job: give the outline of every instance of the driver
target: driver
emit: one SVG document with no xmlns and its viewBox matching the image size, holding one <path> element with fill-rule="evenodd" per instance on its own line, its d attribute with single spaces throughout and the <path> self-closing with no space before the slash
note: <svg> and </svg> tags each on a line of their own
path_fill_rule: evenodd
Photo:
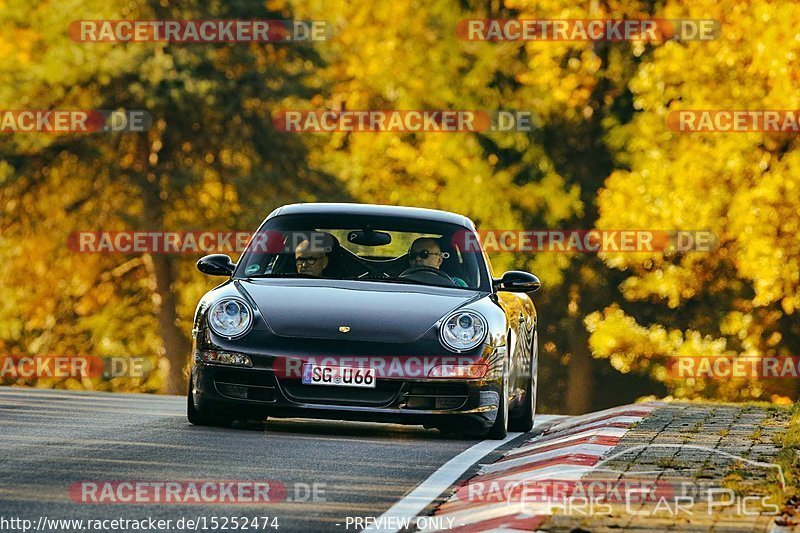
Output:
<svg viewBox="0 0 800 533">
<path fill-rule="evenodd" d="M 321 277 L 324 269 L 327 267 L 329 259 L 327 254 L 324 248 L 316 247 L 312 247 L 309 240 L 304 240 L 295 248 L 295 260 L 297 273 L 311 275 L 315 277 Z"/>
<path fill-rule="evenodd" d="M 409 252 L 409 263 L 410 267 L 419 267 L 421 266 L 433 268 L 439 270 L 444 259 L 449 256 L 444 253 L 436 239 L 423 237 L 415 240 L 412 245 Z M 467 287 L 466 282 L 459 277 L 451 276 L 456 285 L 460 287 Z"/>
</svg>

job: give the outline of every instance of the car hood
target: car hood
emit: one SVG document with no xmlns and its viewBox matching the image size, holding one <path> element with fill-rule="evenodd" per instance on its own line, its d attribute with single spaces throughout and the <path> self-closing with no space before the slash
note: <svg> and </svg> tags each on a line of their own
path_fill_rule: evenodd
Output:
<svg viewBox="0 0 800 533">
<path fill-rule="evenodd" d="M 288 284 L 283 279 L 280 283 L 260 281 L 243 281 L 238 285 L 256 304 L 268 328 L 277 335 L 286 337 L 347 340 L 394 343 L 408 343 L 418 340 L 440 319 L 449 312 L 479 297 L 480 293 L 471 291 L 364 282 L 342 283 L 327 283 L 317 280 L 304 280 Z M 346 333 L 339 329 L 350 328 Z"/>
</svg>

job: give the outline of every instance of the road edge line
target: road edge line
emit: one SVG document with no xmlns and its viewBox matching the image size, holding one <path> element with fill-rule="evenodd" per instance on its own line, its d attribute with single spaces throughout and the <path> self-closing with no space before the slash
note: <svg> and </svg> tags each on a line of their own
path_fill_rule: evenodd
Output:
<svg viewBox="0 0 800 533">
<path fill-rule="evenodd" d="M 449 460 L 440 467 L 424 481 L 418 485 L 414 489 L 377 518 L 373 524 L 361 531 L 372 533 L 396 533 L 404 529 L 400 527 L 389 527 L 389 524 L 400 525 L 407 521 L 412 525 L 415 518 L 464 475 L 465 472 L 477 464 L 484 457 L 498 448 L 526 434 L 521 432 L 508 433 L 506 438 L 502 440 L 484 440 L 463 451 Z M 534 430 L 548 423 L 551 419 L 546 415 L 536 416 L 538 423 L 534 426 Z"/>
</svg>

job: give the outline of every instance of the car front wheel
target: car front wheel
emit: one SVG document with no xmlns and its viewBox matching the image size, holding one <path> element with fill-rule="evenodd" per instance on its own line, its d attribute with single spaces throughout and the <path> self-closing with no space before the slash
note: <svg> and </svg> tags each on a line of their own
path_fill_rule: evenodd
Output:
<svg viewBox="0 0 800 533">
<path fill-rule="evenodd" d="M 497 415 L 496 419 L 493 425 L 484 436 L 488 439 L 500 440 L 506 438 L 508 431 L 509 409 L 508 393 L 509 389 L 509 379 L 507 371 L 504 371 L 503 375 Z"/>
<path fill-rule="evenodd" d="M 231 425 L 232 419 L 220 416 L 212 416 L 199 410 L 195 407 L 192 395 L 193 383 L 190 379 L 188 394 L 187 395 L 187 416 L 188 420 L 192 425 L 220 427 L 227 427 Z"/>
<path fill-rule="evenodd" d="M 511 417 L 509 423 L 509 429 L 513 431 L 527 432 L 532 429 L 534 420 L 536 403 L 536 381 L 538 360 L 537 335 L 534 333 L 533 344 L 533 355 L 531 359 L 531 363 L 529 379 L 525 392 L 524 404 L 519 413 L 514 413 Z"/>
</svg>

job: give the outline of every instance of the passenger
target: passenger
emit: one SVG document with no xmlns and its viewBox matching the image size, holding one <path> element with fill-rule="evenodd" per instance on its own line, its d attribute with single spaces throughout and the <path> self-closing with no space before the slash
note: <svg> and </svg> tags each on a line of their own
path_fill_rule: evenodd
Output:
<svg viewBox="0 0 800 533">
<path fill-rule="evenodd" d="M 440 246 L 436 239 L 423 237 L 415 240 L 412 245 L 409 252 L 409 263 L 410 267 L 425 266 L 439 270 L 444 259 L 449 256 L 442 251 Z M 462 287 L 467 287 L 466 282 L 459 277 L 451 276 L 457 286 Z"/>
<path fill-rule="evenodd" d="M 304 240 L 295 248 L 295 262 L 298 273 L 310 275 L 316 277 L 321 277 L 324 269 L 328 266 L 329 259 L 325 248 L 320 248 L 312 247 L 308 240 Z"/>
</svg>

